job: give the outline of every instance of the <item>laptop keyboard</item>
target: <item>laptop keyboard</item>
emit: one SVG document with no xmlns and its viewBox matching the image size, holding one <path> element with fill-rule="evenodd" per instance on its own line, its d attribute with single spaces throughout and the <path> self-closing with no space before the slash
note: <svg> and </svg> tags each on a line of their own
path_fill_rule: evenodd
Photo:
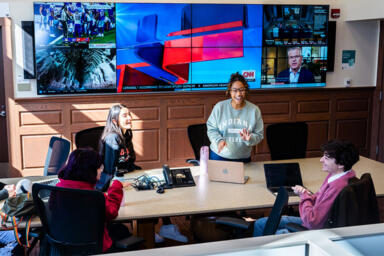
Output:
<svg viewBox="0 0 384 256">
<path fill-rule="evenodd" d="M 60 181 L 59 178 L 53 178 L 51 179 L 46 179 L 34 182 L 34 183 L 38 183 L 40 184 L 54 186 Z"/>
</svg>

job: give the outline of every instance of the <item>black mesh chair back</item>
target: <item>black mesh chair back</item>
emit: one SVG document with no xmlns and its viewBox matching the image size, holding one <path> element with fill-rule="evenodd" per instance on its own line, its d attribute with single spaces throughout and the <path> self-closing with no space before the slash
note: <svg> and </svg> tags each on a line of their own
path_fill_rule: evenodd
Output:
<svg viewBox="0 0 384 256">
<path fill-rule="evenodd" d="M 104 128 L 104 126 L 99 126 L 101 127 L 95 127 L 83 130 L 80 131 L 76 133 L 75 138 L 75 142 L 76 148 L 79 148 L 90 147 L 97 151 L 99 146 L 99 141 L 103 132 Z"/>
<path fill-rule="evenodd" d="M 37 211 L 42 223 L 45 234 L 44 240 L 47 246 L 42 250 L 48 250 L 44 252 L 49 255 L 53 251 L 62 255 L 83 254 L 90 254 L 101 253 L 103 248 L 103 237 L 105 217 L 105 200 L 104 196 L 101 192 L 97 191 L 63 188 L 54 186 L 39 184 L 34 184 L 32 188 L 32 192 Z"/>
<path fill-rule="evenodd" d="M 263 235 L 271 235 L 275 234 L 279 225 L 284 207 L 287 205 L 288 201 L 288 194 L 287 190 L 283 187 L 280 187 L 274 204 L 271 212 L 267 220 L 265 227 L 263 231 Z"/>
<path fill-rule="evenodd" d="M 188 132 L 188 137 L 194 152 L 195 157 L 196 161 L 200 159 L 200 148 L 203 146 L 209 146 L 210 144 L 209 137 L 208 139 L 207 132 L 207 127 L 205 123 L 201 124 L 196 124 L 188 126 L 187 130 Z"/>
<path fill-rule="evenodd" d="M 56 137 L 52 137 L 50 141 L 44 168 L 44 176 L 53 175 L 57 175 L 58 171 L 63 167 L 68 157 L 70 149 L 70 142 L 67 140 L 63 138 Z"/>
<path fill-rule="evenodd" d="M 267 141 L 269 148 L 272 160 L 279 160 L 299 158 L 305 158 L 306 156 L 307 141 L 308 135 L 308 125 L 304 122 L 296 122 L 292 123 L 280 123 L 272 124 L 267 127 L 266 132 Z"/>
<path fill-rule="evenodd" d="M 378 223 L 380 222 L 379 211 L 374 185 L 370 174 L 365 172 L 360 179 L 354 178 L 350 179 L 348 184 L 339 194 L 335 200 L 329 212 L 328 218 L 324 228 L 344 227 L 345 226 L 362 225 Z"/>
</svg>

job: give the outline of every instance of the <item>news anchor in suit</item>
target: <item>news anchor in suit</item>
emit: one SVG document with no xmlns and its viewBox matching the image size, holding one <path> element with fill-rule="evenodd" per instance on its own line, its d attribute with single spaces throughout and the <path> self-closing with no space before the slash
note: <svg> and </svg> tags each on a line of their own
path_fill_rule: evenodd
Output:
<svg viewBox="0 0 384 256">
<path fill-rule="evenodd" d="M 276 82 L 279 83 L 291 84 L 292 83 L 314 83 L 315 81 L 312 72 L 305 68 L 301 66 L 303 58 L 301 48 L 299 47 L 291 47 L 293 48 L 288 48 L 287 55 L 288 53 L 288 58 L 289 68 L 279 73 L 276 79 Z"/>
</svg>

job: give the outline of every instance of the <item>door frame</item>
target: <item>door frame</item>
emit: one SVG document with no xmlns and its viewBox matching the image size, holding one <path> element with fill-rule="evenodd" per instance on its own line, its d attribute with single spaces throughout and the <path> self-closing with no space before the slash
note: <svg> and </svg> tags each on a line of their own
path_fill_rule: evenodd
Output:
<svg viewBox="0 0 384 256">
<path fill-rule="evenodd" d="M 14 155 L 11 148 L 13 138 L 11 132 L 11 126 L 14 117 L 11 113 L 12 108 L 15 104 L 14 99 L 14 92 L 13 69 L 12 39 L 11 41 L 12 35 L 11 31 L 12 23 L 11 18 L 0 18 L 1 35 L 2 43 L 2 53 L 4 81 L 6 114 L 6 118 L 8 149 L 8 159 L 9 163 L 12 163 L 12 158 Z M 6 176 L 9 177 L 15 173 L 13 168 L 10 164 Z"/>
<path fill-rule="evenodd" d="M 379 26 L 379 39 L 378 56 L 377 73 L 377 77 L 376 88 L 373 97 L 372 126 L 371 139 L 370 158 L 379 161 L 384 162 L 384 106 L 383 100 L 384 96 L 383 87 L 384 89 L 384 21 L 381 19 Z"/>
</svg>

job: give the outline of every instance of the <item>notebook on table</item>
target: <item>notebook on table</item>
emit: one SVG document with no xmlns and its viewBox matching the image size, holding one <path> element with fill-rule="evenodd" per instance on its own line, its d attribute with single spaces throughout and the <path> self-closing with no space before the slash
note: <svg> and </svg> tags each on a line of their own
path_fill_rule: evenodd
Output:
<svg viewBox="0 0 384 256">
<path fill-rule="evenodd" d="M 228 161 L 208 160 L 207 162 L 207 166 L 208 176 L 210 181 L 214 181 L 234 183 L 245 184 L 249 177 L 244 175 L 244 163 L 240 162 Z"/>
<path fill-rule="evenodd" d="M 295 195 L 291 187 L 298 185 L 303 186 L 302 178 L 301 176 L 300 167 L 298 163 L 276 163 L 272 164 L 264 164 L 264 169 L 267 187 L 272 193 L 276 194 L 280 186 L 284 186 L 287 190 L 289 195 L 291 196 Z"/>
</svg>

